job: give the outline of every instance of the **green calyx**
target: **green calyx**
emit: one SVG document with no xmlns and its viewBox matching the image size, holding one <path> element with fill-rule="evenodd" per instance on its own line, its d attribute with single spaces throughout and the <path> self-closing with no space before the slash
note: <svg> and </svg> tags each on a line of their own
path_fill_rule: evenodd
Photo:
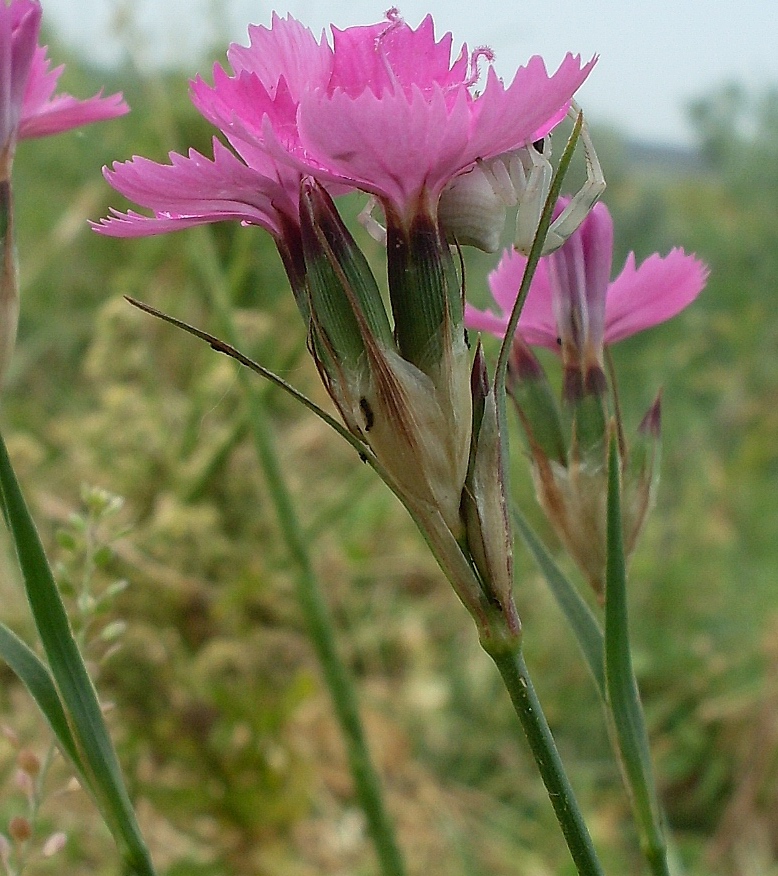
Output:
<svg viewBox="0 0 778 876">
<path fill-rule="evenodd" d="M 387 211 L 387 247 L 388 275 L 391 303 L 395 324 L 395 337 L 401 356 L 429 374 L 440 362 L 457 334 L 463 334 L 463 307 L 461 286 L 450 248 L 436 222 L 422 211 L 416 215 L 407 226 Z"/>
<path fill-rule="evenodd" d="M 340 217 L 330 196 L 320 184 L 308 179 L 302 185 L 300 207 L 302 246 L 305 263 L 311 321 L 314 327 L 314 340 L 347 370 L 357 369 L 364 361 L 366 334 L 388 346 L 392 345 L 392 332 L 377 284 L 367 261 Z"/>
</svg>

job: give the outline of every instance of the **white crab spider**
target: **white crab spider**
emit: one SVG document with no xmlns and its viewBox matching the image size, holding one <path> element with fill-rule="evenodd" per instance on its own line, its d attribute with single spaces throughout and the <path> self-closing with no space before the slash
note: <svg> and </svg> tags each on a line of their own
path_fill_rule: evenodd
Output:
<svg viewBox="0 0 778 876">
<path fill-rule="evenodd" d="M 459 243 L 474 246 L 487 252 L 495 252 L 499 247 L 507 207 L 518 207 L 514 248 L 527 255 L 534 239 L 553 176 L 553 168 L 550 162 L 550 138 L 546 137 L 539 148 L 529 145 L 486 161 L 477 161 L 473 168 L 457 177 L 447 186 L 440 198 L 438 216 L 448 235 Z M 559 216 L 552 223 L 544 243 L 542 255 L 557 250 L 580 225 L 605 189 L 605 180 L 585 120 L 581 129 L 581 142 L 583 146 L 586 166 L 586 181 Z M 572 102 L 569 114 L 577 118 L 580 109 Z"/>
</svg>

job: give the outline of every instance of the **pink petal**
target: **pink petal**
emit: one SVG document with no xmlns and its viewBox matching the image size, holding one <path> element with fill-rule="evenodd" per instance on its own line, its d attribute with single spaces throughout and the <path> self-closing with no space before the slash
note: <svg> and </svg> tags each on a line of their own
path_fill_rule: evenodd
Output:
<svg viewBox="0 0 778 876">
<path fill-rule="evenodd" d="M 470 305 L 466 306 L 465 323 L 470 328 L 489 332 L 501 338 L 504 336 L 510 314 L 515 302 L 523 276 L 527 260 L 524 256 L 510 249 L 505 251 L 497 268 L 490 273 L 488 280 L 492 295 L 499 309 L 499 314 L 489 311 L 478 311 Z M 518 330 L 525 342 L 531 345 L 544 346 L 556 351 L 558 333 L 552 307 L 552 297 L 546 261 L 542 259 L 536 271 L 520 316 Z"/>
<path fill-rule="evenodd" d="M 66 131 L 87 124 L 119 117 L 129 112 L 129 108 L 119 93 L 104 97 L 99 93 L 90 99 L 80 100 L 65 94 L 57 96 L 34 115 L 23 117 L 19 129 L 19 139 L 28 139 L 46 136 Z"/>
<path fill-rule="evenodd" d="M 109 183 L 127 198 L 153 211 L 154 216 L 143 216 L 133 211 L 125 215 L 117 213 L 92 227 L 102 233 L 117 236 L 135 236 L 150 235 L 210 222 L 235 219 L 262 226 L 274 235 L 280 234 L 279 211 L 296 209 L 296 204 L 291 204 L 278 184 L 247 167 L 218 141 L 214 138 L 214 161 L 210 160 L 191 149 L 187 157 L 170 153 L 171 165 L 163 165 L 138 156 L 125 163 L 115 163 L 112 170 L 106 169 L 104 173 Z"/>
<path fill-rule="evenodd" d="M 328 81 L 332 65 L 332 51 L 322 36 L 318 42 L 309 29 L 290 16 L 281 18 L 273 12 L 270 28 L 255 25 L 249 28 L 250 45 L 246 47 L 234 43 L 229 47 L 227 57 L 236 75 L 245 72 L 255 74 L 271 95 L 275 95 L 275 88 L 282 74 L 296 102 L 305 90 Z"/>
<path fill-rule="evenodd" d="M 360 95 L 368 88 L 379 98 L 387 91 L 394 92 L 398 86 L 409 95 L 414 85 L 425 90 L 436 84 L 444 89 L 462 85 L 468 74 L 466 48 L 452 67 L 450 59 L 453 38 L 450 33 L 445 34 L 439 42 L 435 43 L 433 18 L 428 14 L 415 31 L 401 22 L 383 22 L 365 27 L 353 27 L 342 30 L 333 27 L 335 58 L 331 82 L 328 91 L 343 90 L 352 98 Z"/>
<path fill-rule="evenodd" d="M 191 82 L 192 102 L 207 120 L 224 131 L 231 145 L 249 167 L 267 177 L 278 180 L 290 199 L 296 203 L 299 196 L 300 174 L 310 172 L 310 166 L 304 162 L 299 170 L 288 158 L 288 152 L 301 152 L 297 130 L 297 103 L 290 91 L 283 76 L 277 82 L 274 96 L 269 92 L 256 74 L 245 72 L 231 78 L 218 65 L 214 66 L 214 86 L 209 86 L 199 76 Z M 269 138 L 264 130 L 267 125 L 273 132 Z M 281 158 L 280 163 L 271 153 Z"/>
<path fill-rule="evenodd" d="M 556 72 L 549 77 L 543 60 L 538 55 L 531 58 L 527 65 L 518 69 L 510 86 L 504 88 L 493 68 L 489 69 L 485 90 L 474 102 L 473 130 L 469 148 L 473 161 L 477 158 L 487 159 L 527 144 L 540 132 L 546 133 L 551 119 L 559 120 L 571 98 L 586 78 L 596 62 L 596 57 L 582 67 L 580 57 L 568 54 Z"/>
<path fill-rule="evenodd" d="M 17 0 L 8 7 L 4 1 L 0 6 L 0 148 L 5 148 L 11 140 L 16 139 L 24 98 L 24 94 L 36 50 L 41 18 L 41 6 L 32 0 Z"/>
<path fill-rule="evenodd" d="M 622 272 L 610 285 L 607 297 L 605 339 L 606 343 L 614 343 L 642 330 L 670 319 L 691 303 L 697 296 L 705 284 L 709 269 L 698 259 L 676 247 L 664 258 L 656 254 L 651 256 L 636 269 L 633 253 L 629 256 Z"/>
<path fill-rule="evenodd" d="M 330 97 L 314 94 L 306 95 L 301 102 L 298 121 L 302 147 L 316 165 L 352 182 L 358 187 L 388 200 L 402 216 L 416 211 L 422 192 L 427 191 L 433 203 L 452 174 L 452 167 L 460 169 L 471 163 L 472 159 L 463 156 L 467 144 L 470 115 L 466 93 L 461 91 L 455 104 L 450 110 L 442 90 L 437 85 L 429 98 L 416 89 L 408 98 L 402 91 L 377 97 L 369 89 L 353 100 L 344 92 L 336 92 Z"/>
<path fill-rule="evenodd" d="M 86 100 L 79 100 L 67 94 L 53 96 L 63 66 L 49 70 L 50 63 L 46 56 L 46 47 L 37 47 L 26 86 L 19 132 L 19 139 L 35 138 L 58 133 L 86 124 L 118 117 L 130 111 L 121 94 L 116 94 L 105 97 L 100 93 Z"/>
<path fill-rule="evenodd" d="M 468 329 L 490 333 L 500 338 L 504 336 L 507 323 L 507 318 L 488 310 L 484 311 L 480 311 L 467 302 L 465 308 L 465 324 Z"/>
</svg>

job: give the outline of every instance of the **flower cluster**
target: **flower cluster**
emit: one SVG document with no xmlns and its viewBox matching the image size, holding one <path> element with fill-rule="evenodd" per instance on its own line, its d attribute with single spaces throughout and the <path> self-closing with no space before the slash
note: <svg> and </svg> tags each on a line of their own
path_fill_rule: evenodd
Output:
<svg viewBox="0 0 778 876">
<path fill-rule="evenodd" d="M 457 230 L 456 198 L 440 211 L 442 194 L 460 177 L 492 159 L 507 165 L 560 122 L 594 62 L 568 55 L 551 75 L 540 57 L 533 57 L 506 86 L 490 67 L 483 77 L 480 67 L 491 59 L 490 50 L 462 48 L 452 61 L 452 35 L 436 39 L 431 16 L 414 29 L 390 9 L 385 22 L 333 31 L 332 46 L 289 16 L 250 29 L 248 46 L 231 45 L 227 54 L 231 71 L 215 65 L 212 86 L 198 76 L 191 85 L 193 103 L 227 140 L 214 139 L 212 160 L 192 150 L 186 156 L 171 154 L 169 165 L 137 157 L 104 172 L 111 186 L 152 213 L 115 212 L 95 227 L 101 233 L 127 237 L 154 234 L 232 218 L 267 229 L 275 240 L 311 339 L 310 348 L 324 383 L 350 431 L 373 456 L 389 482 L 424 525 L 440 556 L 467 544 L 483 578 L 502 580 L 497 593 L 460 587 L 460 594 L 475 613 L 486 603 L 509 603 L 511 558 L 499 468 L 493 464 L 496 422 L 482 360 L 473 382 L 464 324 L 463 288 L 448 241 Z M 372 272 L 341 219 L 332 198 L 357 189 L 377 199 L 385 218 L 390 313 L 386 308 Z M 486 518 L 501 521 L 496 543 L 477 530 Z"/>
</svg>

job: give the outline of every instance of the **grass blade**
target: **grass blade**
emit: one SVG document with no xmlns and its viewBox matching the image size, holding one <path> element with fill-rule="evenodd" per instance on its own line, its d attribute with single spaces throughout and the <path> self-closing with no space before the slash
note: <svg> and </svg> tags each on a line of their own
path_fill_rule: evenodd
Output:
<svg viewBox="0 0 778 876">
<path fill-rule="evenodd" d="M 4 624 L 0 623 L 0 655 L 26 688 L 42 712 L 64 754 L 71 760 L 81 779 L 85 779 L 85 773 L 78 749 L 53 680 L 47 667 L 28 645 Z"/>
<path fill-rule="evenodd" d="M 612 435 L 609 447 L 608 478 L 606 594 L 605 623 L 605 673 L 608 700 L 620 762 L 632 800 L 644 854 L 655 876 L 666 876 L 670 874 L 660 808 L 653 777 L 648 736 L 637 684 L 632 664 L 628 625 L 626 564 L 623 544 L 620 487 L 620 463 L 616 438 Z"/>
<path fill-rule="evenodd" d="M 604 636 L 598 620 L 576 587 L 561 570 L 519 509 L 514 506 L 513 511 L 514 525 L 547 582 L 550 589 L 572 630 L 601 697 L 605 701 L 607 696 L 606 691 L 604 659 Z"/>
<path fill-rule="evenodd" d="M 0 484 L 28 600 L 43 648 L 82 763 L 85 775 L 122 855 L 125 873 L 135 876 L 152 876 L 154 871 L 125 786 L 118 761 L 104 721 L 98 698 L 72 633 L 65 609 L 39 537 L 10 462 L 4 441 L 0 435 Z"/>
</svg>

